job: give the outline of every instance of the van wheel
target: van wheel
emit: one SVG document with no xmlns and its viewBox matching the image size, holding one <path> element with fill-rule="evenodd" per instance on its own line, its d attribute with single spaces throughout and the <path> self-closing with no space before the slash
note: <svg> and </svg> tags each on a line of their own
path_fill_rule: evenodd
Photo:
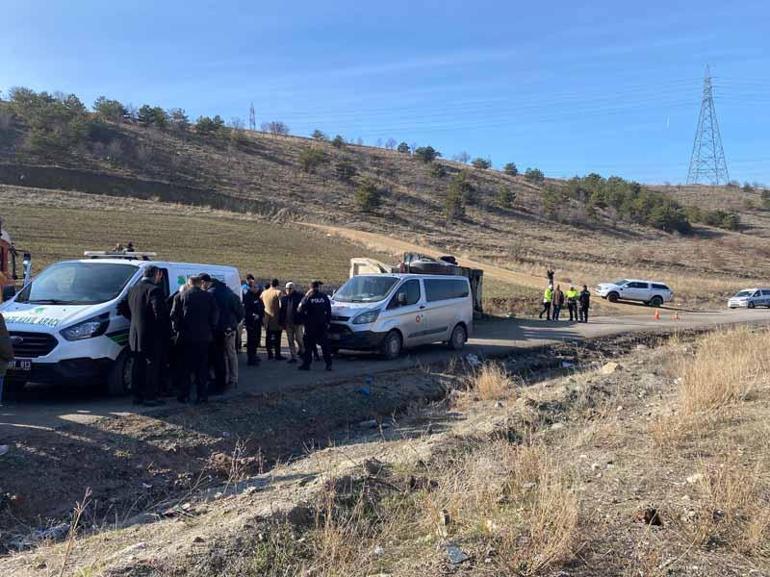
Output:
<svg viewBox="0 0 770 577">
<path fill-rule="evenodd" d="M 747 308 L 752 309 L 756 308 L 754 303 L 750 301 L 747 306 Z"/>
<path fill-rule="evenodd" d="M 649 302 L 649 303 L 652 307 L 656 307 L 657 308 L 663 305 L 663 298 L 658 295 L 655 295 Z"/>
<path fill-rule="evenodd" d="M 454 327 L 450 339 L 448 342 L 448 346 L 450 350 L 457 351 L 461 350 L 464 346 L 467 340 L 467 333 L 465 327 L 459 324 Z"/>
<path fill-rule="evenodd" d="M 403 343 L 400 333 L 396 330 L 391 330 L 385 338 L 381 346 L 382 355 L 388 360 L 393 360 L 399 357 L 402 351 Z"/>
<path fill-rule="evenodd" d="M 615 292 L 612 292 L 608 294 L 607 299 L 612 303 L 616 303 L 619 299 L 619 294 Z"/>
<path fill-rule="evenodd" d="M 133 359 L 127 347 L 119 356 L 110 370 L 107 380 L 107 391 L 110 396 L 122 396 L 128 394 L 131 390 L 131 386 L 133 363 Z"/>
</svg>

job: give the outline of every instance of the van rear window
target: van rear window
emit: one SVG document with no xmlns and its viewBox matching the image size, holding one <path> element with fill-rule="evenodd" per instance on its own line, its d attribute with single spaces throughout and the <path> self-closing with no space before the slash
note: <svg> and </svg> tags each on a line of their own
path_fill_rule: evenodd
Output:
<svg viewBox="0 0 770 577">
<path fill-rule="evenodd" d="M 653 289 L 662 290 L 671 290 L 666 285 L 662 284 L 653 283 L 652 285 Z"/>
<path fill-rule="evenodd" d="M 469 294 L 469 286 L 467 281 L 458 279 L 425 279 L 424 281 L 426 292 L 426 301 L 431 302 L 463 298 L 466 298 Z"/>
</svg>

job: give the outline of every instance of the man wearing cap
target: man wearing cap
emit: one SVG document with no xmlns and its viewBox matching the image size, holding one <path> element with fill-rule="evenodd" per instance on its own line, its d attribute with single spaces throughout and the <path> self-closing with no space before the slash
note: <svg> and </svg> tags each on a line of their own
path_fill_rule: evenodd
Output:
<svg viewBox="0 0 770 577">
<path fill-rule="evenodd" d="M 133 356 L 132 379 L 132 389 L 134 397 L 134 404 L 152 406 L 162 404 L 157 399 L 161 365 L 164 355 L 164 351 L 171 334 L 170 319 L 164 293 L 160 285 L 163 278 L 163 271 L 154 265 L 148 265 L 143 272 L 143 277 L 128 293 L 127 306 L 122 309 L 130 321 L 129 346 Z"/>
<path fill-rule="evenodd" d="M 173 328 L 178 337 L 178 345 L 182 353 L 183 366 L 179 378 L 178 400 L 183 403 L 189 402 L 190 394 L 190 374 L 194 375 L 197 395 L 196 404 L 204 403 L 208 401 L 209 350 L 218 321 L 219 312 L 213 296 L 202 288 L 202 279 L 198 276 L 193 276 L 188 279 L 189 286 L 175 296 L 171 313 Z"/>
<path fill-rule="evenodd" d="M 246 278 L 247 288 L 243 295 L 243 302 L 245 313 L 245 323 L 247 335 L 247 341 L 246 345 L 247 355 L 247 364 L 251 366 L 259 365 L 259 358 L 257 355 L 257 350 L 260 342 L 265 309 L 261 299 L 262 289 L 260 285 L 252 274 L 248 274 Z"/>
<path fill-rule="evenodd" d="M 290 353 L 290 358 L 289 363 L 297 363 L 297 351 L 301 359 L 304 355 L 304 334 L 301 316 L 298 312 L 299 305 L 302 301 L 302 295 L 296 290 L 293 282 L 287 282 L 285 286 L 285 293 L 280 300 L 279 323 L 286 332 Z"/>
<path fill-rule="evenodd" d="M 312 358 L 312 352 L 318 344 L 321 348 L 327 371 L 332 370 L 332 360 L 328 337 L 328 329 L 331 318 L 331 303 L 327 295 L 320 291 L 320 286 L 324 283 L 316 280 L 311 283 L 311 288 L 306 294 L 299 305 L 298 310 L 302 317 L 304 324 L 304 349 L 303 362 L 299 369 L 305 371 L 310 369 Z"/>
</svg>

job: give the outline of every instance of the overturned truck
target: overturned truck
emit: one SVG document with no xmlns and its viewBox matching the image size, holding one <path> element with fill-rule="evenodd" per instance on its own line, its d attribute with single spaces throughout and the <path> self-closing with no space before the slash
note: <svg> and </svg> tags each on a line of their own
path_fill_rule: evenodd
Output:
<svg viewBox="0 0 770 577">
<path fill-rule="evenodd" d="M 385 264 L 378 260 L 364 257 L 355 258 L 351 259 L 350 277 L 362 274 L 411 273 L 417 274 L 454 275 L 463 276 L 469 279 L 473 301 L 474 318 L 478 319 L 483 316 L 483 270 L 460 266 L 454 256 L 443 256 L 435 258 L 423 254 L 410 252 L 404 254 L 400 263 L 394 266 Z"/>
</svg>

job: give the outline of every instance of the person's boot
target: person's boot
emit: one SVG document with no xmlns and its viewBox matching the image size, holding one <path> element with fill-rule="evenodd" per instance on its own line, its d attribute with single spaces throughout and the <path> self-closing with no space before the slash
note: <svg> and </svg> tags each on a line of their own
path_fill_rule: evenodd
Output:
<svg viewBox="0 0 770 577">
<path fill-rule="evenodd" d="M 327 371 L 331 371 L 333 370 L 332 365 L 331 363 L 327 363 L 325 367 L 326 372 Z"/>
<path fill-rule="evenodd" d="M 303 371 L 309 371 L 311 366 L 303 363 L 298 368 L 298 370 Z"/>
</svg>

